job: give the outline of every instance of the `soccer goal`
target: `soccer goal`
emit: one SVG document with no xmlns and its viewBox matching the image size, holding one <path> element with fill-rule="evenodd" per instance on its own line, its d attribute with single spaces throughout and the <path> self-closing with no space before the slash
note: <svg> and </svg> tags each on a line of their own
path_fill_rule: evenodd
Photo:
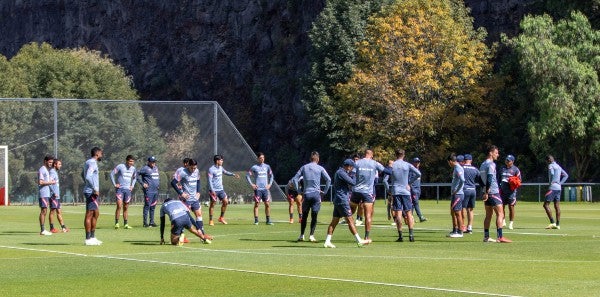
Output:
<svg viewBox="0 0 600 297">
<path fill-rule="evenodd" d="M 8 146 L 0 146 L 0 205 L 9 205 L 8 188 Z"/>
</svg>

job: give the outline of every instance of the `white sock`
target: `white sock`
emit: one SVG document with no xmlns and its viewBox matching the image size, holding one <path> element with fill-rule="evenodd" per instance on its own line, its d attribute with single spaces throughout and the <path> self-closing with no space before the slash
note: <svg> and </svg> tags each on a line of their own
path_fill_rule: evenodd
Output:
<svg viewBox="0 0 600 297">
<path fill-rule="evenodd" d="M 326 242 L 330 242 L 332 237 L 332 235 L 328 234 L 327 235 L 325 241 Z"/>
<path fill-rule="evenodd" d="M 361 238 L 359 234 L 357 233 L 354 235 L 357 242 L 360 242 L 361 240 Z"/>
</svg>

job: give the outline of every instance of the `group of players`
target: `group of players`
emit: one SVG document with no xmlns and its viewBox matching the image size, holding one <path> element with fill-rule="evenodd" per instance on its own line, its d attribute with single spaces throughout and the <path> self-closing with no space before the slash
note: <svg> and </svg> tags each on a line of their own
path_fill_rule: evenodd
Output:
<svg viewBox="0 0 600 297">
<path fill-rule="evenodd" d="M 414 207 L 421 222 L 426 221 L 418 206 L 420 178 L 419 159 L 415 157 L 411 163 L 404 161 L 405 151 L 399 148 L 396 152 L 396 160 L 389 162 L 387 168 L 373 159 L 373 150 L 366 150 L 363 156 L 345 160 L 334 176 L 333 182 L 325 169 L 319 165 L 319 152 L 311 152 L 311 162 L 301 167 L 288 184 L 289 222 L 293 223 L 293 205 L 297 205 L 301 230 L 297 241 L 304 241 L 309 214 L 311 218 L 309 241 L 316 242 L 314 235 L 322 199 L 332 185 L 334 211 L 332 219 L 327 231 L 324 248 L 336 248 L 331 241 L 335 229 L 341 219 L 347 224 L 359 247 L 372 242 L 370 235 L 375 197 L 374 187 L 376 178 L 383 176 L 384 185 L 390 194 L 388 208 L 397 228 L 399 242 L 404 241 L 402 225 L 408 225 L 409 241 L 414 242 L 414 219 L 412 214 Z M 511 154 L 506 157 L 499 182 L 496 178 L 496 161 L 499 155 L 498 148 L 491 146 L 479 170 L 472 165 L 472 156 L 468 154 L 457 156 L 453 154 L 448 157 L 448 163 L 453 169 L 451 188 L 451 212 L 453 229 L 449 237 L 462 237 L 464 232 L 472 233 L 473 211 L 475 203 L 477 181 L 482 188 L 482 199 L 485 205 L 484 242 L 512 242 L 501 234 L 504 226 L 504 204 L 509 206 L 510 218 L 509 229 L 513 228 L 516 189 L 520 183 L 520 171 L 514 164 L 515 158 Z M 206 243 L 211 243 L 213 237 L 204 231 L 200 199 L 200 177 L 196 160 L 186 158 L 174 174 L 170 184 L 178 194 L 178 199 L 165 199 L 160 211 L 160 223 L 161 245 L 164 241 L 165 217 L 169 216 L 171 223 L 170 242 L 174 245 L 180 245 L 188 241 L 182 231 L 186 229 Z M 139 171 L 134 168 L 134 156 L 127 156 L 125 164 L 119 164 L 111 172 L 111 180 L 116 191 L 115 229 L 119 228 L 120 211 L 123 211 L 124 229 L 130 229 L 128 222 L 128 207 L 136 180 L 143 188 L 145 200 L 143 214 L 143 227 L 155 227 L 154 212 L 158 200 L 159 174 L 155 156 L 148 157 L 147 162 Z M 58 173 L 62 162 L 47 155 L 39 172 L 40 235 L 50 235 L 60 231 L 54 227 L 52 216 L 55 212 L 63 233 L 70 231 L 64 224 L 61 212 Z M 85 162 L 82 174 L 85 183 L 83 192 L 86 200 L 86 210 L 84 224 L 86 236 L 85 245 L 102 245 L 101 241 L 95 238 L 96 221 L 99 215 L 98 207 L 99 183 L 97 162 L 103 158 L 103 151 L 95 146 L 91 151 L 91 158 Z M 269 165 L 265 164 L 265 154 L 257 153 L 257 165 L 252 166 L 246 175 L 246 179 L 254 191 L 254 224 L 258 225 L 258 210 L 261 200 L 265 206 L 266 224 L 271 225 L 270 210 L 271 197 L 269 191 L 273 181 L 273 174 Z M 240 177 L 224 169 L 222 155 L 214 155 L 214 164 L 207 172 L 210 201 L 209 214 L 209 224 L 214 226 L 213 213 L 217 198 L 221 203 L 221 212 L 217 222 L 226 225 L 225 214 L 229 200 L 223 188 L 222 175 Z M 545 199 L 544 207 L 550 221 L 549 229 L 560 229 L 560 199 L 561 185 L 569 176 L 555 161 L 552 156 L 548 157 L 550 187 Z M 357 213 L 363 213 L 365 227 L 364 240 L 358 233 L 353 217 Z M 489 229 L 493 214 L 496 214 L 497 239 L 490 238 Z M 44 224 L 48 207 L 50 207 L 50 231 L 46 230 Z M 556 221 L 552 217 L 550 202 L 554 202 Z M 326 187 L 321 187 L 323 180 Z"/>
</svg>

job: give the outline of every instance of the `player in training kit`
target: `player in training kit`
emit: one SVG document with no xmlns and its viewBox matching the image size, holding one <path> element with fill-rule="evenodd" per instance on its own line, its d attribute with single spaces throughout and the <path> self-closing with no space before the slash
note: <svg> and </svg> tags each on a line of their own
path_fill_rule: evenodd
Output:
<svg viewBox="0 0 600 297">
<path fill-rule="evenodd" d="M 348 159 L 343 162 L 343 167 L 340 167 L 336 172 L 334 176 L 333 189 L 334 194 L 333 199 L 334 208 L 332 221 L 328 227 L 326 239 L 324 245 L 325 248 L 336 248 L 331 242 L 332 235 L 341 217 L 345 217 L 350 231 L 354 237 L 359 247 L 369 243 L 367 240 L 362 240 L 359 235 L 354 224 L 352 212 L 350 206 L 349 200 L 351 193 L 351 188 L 355 183 L 354 179 L 349 174 L 352 170 L 354 163 L 351 159 Z"/>
<path fill-rule="evenodd" d="M 85 245 L 101 245 L 103 242 L 95 238 L 95 231 L 97 222 L 99 215 L 99 173 L 98 162 L 103 158 L 103 151 L 97 147 L 91 148 L 91 158 L 86 161 L 83 168 L 82 175 L 84 182 L 83 194 L 86 199 L 86 209 L 84 223 L 85 232 L 86 234 Z"/>
<path fill-rule="evenodd" d="M 224 160 L 222 155 L 216 155 L 213 157 L 214 165 L 209 168 L 207 172 L 207 177 L 209 189 L 210 202 L 209 211 L 209 225 L 214 226 L 213 216 L 214 210 L 214 206 L 218 198 L 221 202 L 221 212 L 218 221 L 223 224 L 227 224 L 224 218 L 225 211 L 229 202 L 228 197 L 223 187 L 223 181 L 222 179 L 223 175 L 232 176 L 239 179 L 239 175 L 228 171 L 223 167 Z"/>
<path fill-rule="evenodd" d="M 518 167 L 514 165 L 515 157 L 512 155 L 508 155 L 505 159 L 505 166 L 502 167 L 500 172 L 501 172 L 500 192 L 503 203 L 503 211 L 505 215 L 506 213 L 505 208 L 508 204 L 509 214 L 509 229 L 513 230 L 514 226 L 515 206 L 517 201 L 516 197 L 517 193 L 517 189 L 512 189 L 510 184 L 509 179 L 513 178 L 517 178 L 521 181 L 521 173 Z M 503 227 L 507 226 L 506 225 L 505 218 L 503 220 Z"/>
<path fill-rule="evenodd" d="M 301 232 L 298 241 L 304 241 L 305 239 L 304 233 L 306 228 L 309 210 L 311 215 L 310 233 L 309 240 L 312 242 L 316 242 L 314 235 L 317 223 L 317 217 L 320 210 L 321 203 L 321 199 L 331 186 L 331 178 L 322 166 L 318 165 L 319 160 L 319 153 L 314 150 L 311 154 L 311 162 L 301 167 L 294 177 L 293 179 L 295 188 L 299 190 L 299 182 L 302 176 L 303 190 L 303 195 L 302 212 L 304 216 L 301 221 Z M 322 178 L 326 181 L 325 189 L 321 190 L 320 186 Z"/>
<path fill-rule="evenodd" d="M 397 159 L 393 162 L 390 174 L 391 188 L 393 200 L 392 207 L 396 220 L 396 225 L 398 233 L 398 237 L 397 242 L 403 242 L 402 219 L 404 218 L 409 230 L 409 241 L 414 243 L 414 235 L 413 231 L 414 225 L 414 219 L 412 215 L 412 208 L 413 210 L 412 199 L 410 189 L 410 184 L 414 183 L 421 175 L 420 171 L 414 166 L 404 160 L 405 152 L 403 149 L 397 149 L 395 153 Z"/>
<path fill-rule="evenodd" d="M 193 159 L 189 159 L 186 168 L 180 171 L 176 172 L 176 177 L 171 181 L 171 185 L 178 194 L 181 200 L 183 200 L 188 207 L 195 215 L 196 219 L 193 223 L 195 224 L 197 230 L 201 231 L 204 234 L 201 206 L 199 201 L 200 197 L 200 191 L 201 185 L 199 172 L 197 168 L 197 161 Z"/>
<path fill-rule="evenodd" d="M 395 222 L 396 218 L 394 213 L 393 215 L 392 205 L 393 201 L 392 189 L 389 184 L 390 180 L 390 175 L 387 173 L 391 172 L 392 165 L 394 161 L 395 160 L 388 160 L 388 163 L 383 173 L 381 174 L 383 175 L 382 182 L 386 191 L 386 203 L 387 219 L 389 220 L 394 219 L 394 220 L 392 224 L 393 225 L 397 224 Z"/>
<path fill-rule="evenodd" d="M 202 240 L 206 244 L 210 244 L 213 237 L 197 230 L 194 224 L 192 224 L 192 218 L 189 213 L 186 205 L 182 201 L 175 199 L 169 199 L 165 200 L 160 211 L 160 231 L 161 239 L 160 243 L 164 244 L 165 215 L 169 216 L 171 223 L 171 232 L 170 241 L 172 245 L 183 245 L 185 236 L 182 233 L 184 228 L 188 230 Z"/>
<path fill-rule="evenodd" d="M 502 205 L 502 200 L 499 194 L 499 189 L 496 174 L 496 165 L 494 162 L 499 157 L 499 150 L 495 145 L 491 145 L 488 149 L 487 158 L 480 167 L 480 176 L 484 186 L 482 190 L 482 199 L 484 202 L 486 214 L 484 221 L 484 242 L 494 242 L 509 243 L 511 241 L 503 236 L 502 229 L 502 220 L 504 217 Z M 489 237 L 489 230 L 492 216 L 495 212 L 496 217 L 497 239 L 496 241 Z"/>
<path fill-rule="evenodd" d="M 291 225 L 294 221 L 293 218 L 293 214 L 294 204 L 296 204 L 298 215 L 299 223 L 302 219 L 302 199 L 301 190 L 297 190 L 294 185 L 293 179 L 290 179 L 286 187 L 286 194 L 289 205 L 288 212 L 289 210 L 289 222 Z"/>
<path fill-rule="evenodd" d="M 378 172 L 382 172 L 384 169 L 383 165 L 373 159 L 373 150 L 367 149 L 363 158 L 355 162 L 356 176 L 356 184 L 353 188 L 353 191 L 351 199 L 351 207 L 354 212 L 362 202 L 365 216 L 365 239 L 370 239 L 370 232 L 372 223 L 373 205 L 375 199 L 374 192 L 374 182 Z"/>
<path fill-rule="evenodd" d="M 411 195 L 413 206 L 413 208 L 416 213 L 418 217 L 420 222 L 424 222 L 428 220 L 422 213 L 420 208 L 420 204 L 419 202 L 421 194 L 421 178 L 419 175 L 411 185 Z M 412 159 L 411 164 L 420 171 L 420 166 L 421 162 L 420 158 L 416 157 Z M 409 174 L 409 180 L 412 180 L 414 173 L 411 171 Z"/>
<path fill-rule="evenodd" d="M 39 220 L 41 230 L 39 235 L 51 235 L 53 234 L 45 229 L 45 220 L 47 213 L 47 208 L 48 210 L 51 195 L 50 186 L 55 184 L 57 182 L 50 178 L 50 174 L 49 170 L 53 167 L 53 163 L 54 157 L 49 155 L 44 157 L 44 164 L 38 171 L 38 182 L 39 196 L 38 200 L 40 209 Z"/>
<path fill-rule="evenodd" d="M 462 214 L 464 194 L 463 190 L 465 178 L 464 177 L 464 169 L 460 164 L 458 160 L 456 155 L 452 154 L 447 158 L 448 165 L 453 169 L 451 187 L 451 201 L 450 210 L 452 218 L 452 224 L 453 228 L 451 233 L 448 236 L 452 238 L 458 238 L 463 237 L 463 231 L 462 227 L 464 223 Z M 464 162 L 464 156 L 463 159 Z"/>
<path fill-rule="evenodd" d="M 158 201 L 158 194 L 160 183 L 160 177 L 159 170 L 156 164 L 157 159 L 153 156 L 147 157 L 147 164 L 138 171 L 138 182 L 142 187 L 144 194 L 143 221 L 143 227 L 158 227 L 155 223 L 154 216 L 155 208 Z"/>
<path fill-rule="evenodd" d="M 59 233 L 58 229 L 54 228 L 53 219 L 53 215 L 56 214 L 56 217 L 61 227 L 61 232 L 69 232 L 69 230 L 64 223 L 62 215 L 61 205 L 60 200 L 60 191 L 59 172 L 62 166 L 62 162 L 60 159 L 54 158 L 53 162 L 53 166 L 49 172 L 51 181 L 52 180 L 56 182 L 50 186 L 50 190 L 51 194 L 50 199 L 50 214 L 49 218 L 51 233 Z"/>
<path fill-rule="evenodd" d="M 261 201 L 265 204 L 266 225 L 273 225 L 270 216 L 270 206 L 271 200 L 270 189 L 274 179 L 273 173 L 269 165 L 265 163 L 265 154 L 260 152 L 257 155 L 258 164 L 252 166 L 248 171 L 246 175 L 246 179 L 254 191 L 254 224 L 258 226 L 258 209 Z M 254 182 L 251 180 L 254 176 Z"/>
<path fill-rule="evenodd" d="M 472 235 L 474 214 L 473 211 L 475 207 L 476 195 L 476 177 L 479 176 L 479 170 L 472 165 L 472 155 L 468 154 L 464 155 L 465 164 L 463 165 L 464 175 L 465 179 L 463 189 L 464 194 L 463 207 L 466 211 L 467 227 L 466 232 Z M 463 221 L 465 218 L 463 216 Z"/>
<path fill-rule="evenodd" d="M 560 218 L 561 214 L 560 207 L 560 201 L 562 186 L 561 186 L 568 178 L 567 172 L 562 169 L 555 161 L 553 155 L 549 155 L 545 158 L 548 165 L 549 189 L 545 196 L 545 201 L 543 206 L 548 217 L 551 223 L 545 229 L 560 229 Z M 552 216 L 552 212 L 549 206 L 550 202 L 553 202 L 556 214 L 556 220 L 555 222 Z"/>
<path fill-rule="evenodd" d="M 115 189 L 116 210 L 115 211 L 115 223 L 114 228 L 119 230 L 119 220 L 121 209 L 123 210 L 124 228 L 129 229 L 133 228 L 128 223 L 128 207 L 132 197 L 132 193 L 135 183 L 137 171 L 134 165 L 136 159 L 131 155 L 126 156 L 126 162 L 118 165 L 111 171 L 110 175 L 111 181 Z"/>
</svg>

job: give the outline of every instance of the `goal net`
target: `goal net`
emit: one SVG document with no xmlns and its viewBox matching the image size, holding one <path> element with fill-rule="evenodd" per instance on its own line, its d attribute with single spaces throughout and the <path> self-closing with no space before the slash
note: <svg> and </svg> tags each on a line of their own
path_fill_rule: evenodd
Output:
<svg viewBox="0 0 600 297">
<path fill-rule="evenodd" d="M 9 193 L 8 188 L 8 146 L 0 146 L 0 205 L 9 205 L 8 194 Z"/>
</svg>

